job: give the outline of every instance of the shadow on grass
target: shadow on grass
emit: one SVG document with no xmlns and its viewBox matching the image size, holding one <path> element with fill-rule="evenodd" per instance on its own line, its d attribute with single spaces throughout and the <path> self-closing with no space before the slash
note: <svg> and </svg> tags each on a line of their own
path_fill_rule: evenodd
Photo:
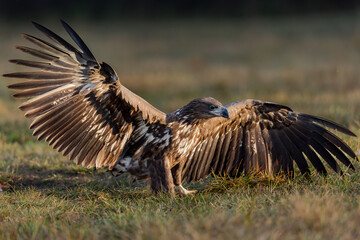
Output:
<svg viewBox="0 0 360 240">
<path fill-rule="evenodd" d="M 105 170 L 98 170 L 82 168 L 78 166 L 72 166 L 67 168 L 51 169 L 39 166 L 29 165 L 24 164 L 16 167 L 13 171 L 4 171 L 4 169 L 0 169 L 0 182 L 3 186 L 3 191 L 11 194 L 35 190 L 41 194 L 54 196 L 62 199 L 73 200 L 92 200 L 104 197 L 113 199 L 125 199 L 129 200 L 133 199 L 150 198 L 157 195 L 153 195 L 145 180 L 136 180 L 128 174 L 117 177 L 115 177 Z M 206 192 L 207 187 L 212 178 L 193 183 L 183 185 L 189 189 L 197 189 L 199 194 Z"/>
<path fill-rule="evenodd" d="M 95 194 L 104 193 L 114 195 L 124 195 L 120 193 L 135 195 L 139 197 L 140 192 L 145 196 L 148 191 L 146 185 L 146 181 L 134 181 L 132 177 L 126 174 L 119 177 L 113 177 L 110 173 L 103 170 L 96 170 L 83 168 L 75 166 L 74 168 L 52 169 L 45 169 L 41 167 L 26 165 L 19 165 L 14 173 L 8 173 L 0 169 L 0 182 L 3 186 L 3 190 L 6 192 L 10 192 L 25 191 L 31 189 L 35 189 L 45 194 L 49 194 L 67 198 L 77 198 L 81 195 L 88 197 Z"/>
<path fill-rule="evenodd" d="M 139 181 L 127 174 L 117 177 L 113 177 L 110 173 L 105 170 L 88 169 L 73 165 L 65 167 L 51 168 L 24 164 L 18 166 L 12 170 L 8 170 L 0 169 L 0 182 L 3 186 L 4 192 L 13 193 L 31 190 L 35 190 L 43 194 L 55 196 L 64 199 L 83 199 L 93 200 L 103 196 L 114 199 L 129 199 L 147 198 L 153 195 L 149 187 L 147 187 L 147 182 L 143 180 Z M 268 178 L 259 175 L 243 176 L 238 178 L 232 179 L 226 176 L 213 177 L 209 177 L 197 182 L 183 185 L 190 190 L 197 189 L 199 194 L 204 195 L 217 193 L 222 194 L 226 192 L 235 192 L 246 189 L 250 190 L 273 189 L 282 189 L 289 191 L 300 186 L 314 186 L 325 183 L 338 184 L 346 186 L 345 182 L 354 180 L 346 180 L 346 178 L 353 178 L 359 175 L 349 172 L 349 176 L 344 179 L 337 175 L 331 175 L 327 178 L 322 177 L 314 172 L 311 177 L 304 177 L 297 173 L 295 178 L 279 177 Z"/>
<path fill-rule="evenodd" d="M 15 173 L 5 173 L 1 174 L 0 181 L 3 185 L 4 191 L 19 191 L 34 188 L 46 193 L 58 193 L 63 192 L 71 193 L 72 191 L 77 192 L 81 189 L 86 189 L 89 191 L 112 192 L 116 193 L 123 192 L 127 194 L 130 192 L 136 193 L 137 191 L 146 192 L 151 192 L 147 186 L 147 182 L 143 180 L 136 180 L 127 173 L 118 177 L 113 177 L 110 173 L 105 170 L 88 169 L 77 166 L 73 166 L 62 168 L 51 169 L 44 167 L 29 165 L 21 165 L 16 168 Z M 292 179 L 278 177 L 274 179 L 270 179 L 257 176 L 245 176 L 233 179 L 225 176 L 221 177 L 209 177 L 197 182 L 183 185 L 189 189 L 196 189 L 200 193 L 204 193 L 215 192 L 222 193 L 232 189 L 241 188 L 253 188 L 262 185 L 285 185 L 291 183 Z M 306 180 L 310 182 L 311 179 Z"/>
</svg>

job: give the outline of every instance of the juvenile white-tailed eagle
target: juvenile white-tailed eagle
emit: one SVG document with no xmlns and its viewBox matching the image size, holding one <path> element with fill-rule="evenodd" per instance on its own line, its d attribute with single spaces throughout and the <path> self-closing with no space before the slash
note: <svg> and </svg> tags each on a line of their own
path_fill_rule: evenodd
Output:
<svg viewBox="0 0 360 240">
<path fill-rule="evenodd" d="M 50 43 L 36 37 L 24 34 L 23 37 L 38 46 L 41 50 L 23 46 L 16 48 L 41 60 L 34 61 L 15 59 L 10 62 L 39 70 L 6 74 L 5 77 L 30 79 L 29 81 L 13 84 L 8 87 L 19 91 L 13 95 L 17 98 L 30 98 L 19 107 L 26 112 L 25 117 L 34 119 L 30 127 L 39 140 L 45 139 L 55 149 L 86 167 L 107 168 L 115 175 L 128 172 L 139 178 L 150 178 L 152 191 L 157 192 L 162 191 L 174 193 L 174 185 L 183 195 L 191 192 L 182 187 L 182 183 L 186 178 L 188 182 L 199 180 L 212 173 L 217 175 L 224 174 L 234 177 L 244 174 L 263 172 L 271 175 L 281 173 L 294 175 L 294 161 L 303 175 L 310 172 L 308 163 L 312 164 L 319 173 L 326 175 L 327 171 L 322 162 L 323 159 L 334 171 L 342 173 L 337 160 L 349 168 L 354 168 L 349 158 L 357 158 L 350 147 L 335 135 L 321 126 L 337 130 L 348 135 L 355 136 L 351 131 L 336 123 L 322 118 L 296 112 L 286 106 L 274 103 L 255 100 L 242 100 L 223 107 L 219 101 L 209 97 L 196 99 L 172 113 L 167 114 L 157 109 L 122 85 L 113 69 L 106 63 L 99 63 L 82 40 L 69 25 L 62 21 L 63 26 L 80 49 L 76 48 L 48 29 L 36 23 L 34 25 L 55 43 Z"/>
</svg>

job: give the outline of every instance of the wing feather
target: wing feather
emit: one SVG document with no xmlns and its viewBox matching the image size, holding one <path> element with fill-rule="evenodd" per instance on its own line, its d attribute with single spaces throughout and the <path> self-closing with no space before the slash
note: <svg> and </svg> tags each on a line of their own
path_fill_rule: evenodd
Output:
<svg viewBox="0 0 360 240">
<path fill-rule="evenodd" d="M 59 139 L 64 138 L 64 134 L 68 132 L 70 133 L 75 131 L 72 129 L 80 120 L 81 122 L 84 115 L 83 111 L 86 111 L 86 107 L 80 104 L 80 108 L 76 108 L 76 110 L 73 115 L 69 116 L 62 121 L 60 122 L 59 126 L 56 131 L 52 132 L 51 133 L 46 139 L 49 143 L 51 146 L 52 144 L 55 149 L 58 148 L 54 144 L 60 141 L 59 140 Z M 93 115 L 95 111 L 92 111 Z M 80 125 L 81 124 L 77 125 L 80 126 Z"/>
<path fill-rule="evenodd" d="M 355 154 L 350 147 L 346 144 L 338 137 L 334 134 L 327 130 L 319 126 L 314 124 L 315 125 L 311 125 L 311 128 L 315 130 L 314 131 L 330 142 L 335 146 L 339 147 L 341 150 L 347 154 L 352 158 L 356 158 L 356 156 Z"/>
<path fill-rule="evenodd" d="M 325 138 L 317 133 L 318 132 L 315 132 L 314 137 L 318 142 L 322 143 L 322 145 L 346 166 L 352 169 L 355 169 L 353 165 L 349 160 L 343 153 L 343 152 L 338 149 L 335 145 Z"/>
<path fill-rule="evenodd" d="M 22 34 L 23 37 L 34 44 L 43 49 L 47 51 L 48 52 L 44 52 L 39 50 L 21 46 L 17 47 L 20 50 L 27 53 L 46 60 L 51 60 L 51 64 L 53 64 L 67 68 L 72 69 L 77 67 L 78 63 L 71 55 L 70 53 L 63 50 L 55 46 L 54 45 L 43 40 L 33 36 L 25 34 Z M 40 56 L 36 55 L 40 52 Z"/>
<path fill-rule="evenodd" d="M 224 166 L 225 168 L 227 158 L 227 154 L 231 140 L 232 135 L 232 131 L 228 131 L 225 136 L 224 142 L 222 146 L 220 154 L 220 158 L 218 166 L 218 168 L 217 172 L 220 172 L 218 173 L 223 174 Z"/>
<path fill-rule="evenodd" d="M 35 27 L 51 39 L 53 44 L 36 37 L 25 34 L 21 35 L 41 49 L 20 46 L 16 48 L 41 60 L 40 61 L 15 59 L 9 61 L 12 63 L 35 69 L 35 71 L 4 74 L 5 77 L 31 80 L 12 84 L 7 87 L 19 91 L 13 95 L 17 98 L 31 98 L 21 105 L 20 109 L 26 112 L 25 117 L 34 118 L 30 128 L 34 130 L 33 135 L 38 136 L 39 140 L 45 139 L 51 145 L 64 155 L 70 155 L 71 160 L 76 159 L 77 163 L 89 167 L 107 167 L 111 169 L 130 141 L 134 145 L 144 137 L 146 132 L 136 129 L 145 125 L 149 126 L 154 124 L 159 126 L 166 124 L 166 115 L 152 106 L 144 100 L 121 85 L 114 70 L 106 63 L 98 63 L 94 56 L 79 36 L 69 25 L 62 21 L 64 28 L 80 49 L 78 49 L 50 30 L 34 22 Z M 131 137 L 134 131 L 137 135 L 135 140 Z"/>
<path fill-rule="evenodd" d="M 86 60 L 82 54 L 77 49 L 67 42 L 62 38 L 47 28 L 35 22 L 33 22 L 33 25 L 42 32 L 48 37 L 52 40 L 56 42 L 66 49 L 68 52 L 69 53 L 75 54 L 77 60 L 82 64 L 86 63 L 85 60 Z"/>
<path fill-rule="evenodd" d="M 62 111 L 56 111 L 50 112 L 54 114 L 52 116 L 48 111 L 46 118 L 43 118 L 43 116 L 39 117 L 37 120 L 39 119 L 39 121 L 35 123 L 38 123 L 34 125 L 33 124 L 31 129 L 34 129 L 33 135 L 39 137 L 38 141 L 39 140 L 46 136 L 44 135 L 47 131 L 48 130 L 56 126 L 57 123 L 61 122 L 62 119 L 67 119 L 70 115 L 75 113 L 78 109 L 78 106 L 70 105 L 64 105 Z M 40 117 L 41 119 L 43 121 L 40 121 Z"/>
<path fill-rule="evenodd" d="M 326 161 L 333 170 L 337 172 L 341 172 L 341 170 L 339 166 L 336 161 L 326 149 L 314 138 L 309 138 L 308 141 L 309 145 Z M 306 136 L 309 136 L 313 134 L 307 129 L 309 128 L 304 127 L 300 124 L 295 124 L 294 127 L 298 129 L 300 131 Z"/>
<path fill-rule="evenodd" d="M 50 63 L 45 62 L 33 61 L 18 59 L 12 59 L 8 61 L 10 62 L 19 65 L 25 66 L 28 67 L 37 68 L 42 70 L 56 73 L 75 73 L 75 70 L 71 68 L 62 67 L 58 66 L 55 66 Z"/>
<path fill-rule="evenodd" d="M 189 157 L 189 161 L 186 161 L 186 162 L 183 169 L 182 174 L 183 179 L 186 176 L 188 182 L 191 182 L 190 177 L 191 174 L 189 174 L 190 172 L 191 165 L 192 167 L 196 162 L 197 161 L 193 161 L 194 157 L 194 154 L 200 152 L 196 149 L 200 146 L 196 146 L 190 153 Z"/>
<path fill-rule="evenodd" d="M 73 77 L 73 74 L 65 73 L 52 73 L 39 71 L 37 72 L 26 72 L 14 73 L 4 74 L 4 77 L 13 78 L 18 78 L 42 80 L 52 80 L 67 79 Z"/>
<path fill-rule="evenodd" d="M 315 167 L 316 171 L 323 175 L 328 174 L 323 162 L 324 160 L 333 171 L 343 174 L 337 160 L 353 170 L 355 168 L 348 157 L 357 159 L 355 154 L 348 145 L 337 136 L 323 127 L 330 128 L 351 136 L 356 136 L 351 131 L 337 123 L 322 118 L 295 112 L 285 106 L 274 103 L 255 100 L 244 100 L 226 106 L 231 119 L 221 119 L 215 118 L 206 120 L 194 127 L 202 129 L 215 129 L 211 131 L 202 131 L 206 134 L 199 136 L 200 140 L 196 142 L 191 151 L 186 154 L 185 162 L 186 170 L 183 174 L 189 181 L 201 179 L 211 172 L 217 175 L 228 174 L 233 177 L 239 176 L 243 172 L 247 174 L 266 172 L 271 175 L 282 172 L 290 176 L 294 176 L 294 161 L 302 173 L 309 175 L 310 171 L 308 161 Z M 193 174 L 193 171 L 188 171 L 189 166 L 196 166 L 197 175 L 189 177 L 189 173 Z M 202 144 L 211 140 L 211 147 Z"/>
<path fill-rule="evenodd" d="M 191 166 L 189 170 L 189 177 L 190 181 L 191 181 L 195 180 L 196 176 L 196 169 L 200 161 L 199 156 L 200 156 L 202 152 L 202 147 L 204 146 L 203 142 L 200 146 L 199 144 L 198 150 L 195 152 Z"/>
<path fill-rule="evenodd" d="M 233 166 L 234 166 L 230 173 L 230 176 L 235 177 L 240 175 L 243 171 L 244 162 L 244 158 L 243 143 L 244 140 L 243 135 L 243 128 L 239 127 L 238 130 L 239 134 L 238 135 L 238 139 L 237 143 L 235 150 L 235 161 Z M 229 170 L 230 172 L 230 169 Z"/>
<path fill-rule="evenodd" d="M 247 130 L 245 130 L 244 135 L 244 145 L 243 149 L 244 153 L 244 159 L 246 159 L 246 161 L 244 161 L 244 170 L 245 174 L 251 174 L 254 170 L 255 172 L 255 166 L 253 166 L 254 161 L 253 156 L 253 152 L 251 148 L 251 132 Z"/>
<path fill-rule="evenodd" d="M 225 135 L 223 134 L 221 134 L 218 141 L 216 148 L 215 156 L 214 161 L 212 167 L 214 174 L 220 174 L 220 172 L 218 170 L 219 162 L 221 154 L 221 150 L 224 142 Z"/>
<path fill-rule="evenodd" d="M 350 136 L 352 136 L 356 137 L 356 135 L 348 129 L 344 127 L 339 124 L 329 120 L 322 118 L 302 113 L 298 115 L 300 120 L 302 120 L 307 122 L 312 121 L 320 124 L 333 129 L 341 132 Z"/>
<path fill-rule="evenodd" d="M 65 79 L 61 80 L 57 80 L 56 82 L 46 80 L 42 80 L 30 81 L 19 83 L 13 84 L 8 86 L 8 88 L 16 90 L 30 89 L 42 87 L 57 86 L 61 86 L 65 84 L 69 83 L 74 79 Z"/>
<path fill-rule="evenodd" d="M 296 129 L 296 125 L 293 125 L 293 127 L 291 127 L 291 130 L 294 135 L 298 140 L 299 146 L 305 154 L 315 168 L 319 173 L 323 175 L 327 175 L 327 172 L 323 164 L 319 158 L 309 145 L 308 146 L 307 140 L 305 135 Z"/>
<path fill-rule="evenodd" d="M 93 60 L 91 61 L 97 62 L 95 58 L 89 49 L 80 37 L 67 23 L 62 20 L 61 21 L 61 22 L 65 29 L 74 41 L 80 48 L 83 52 L 85 57 L 88 59 Z"/>
<path fill-rule="evenodd" d="M 300 148 L 298 147 L 302 145 L 301 144 L 298 138 L 293 135 L 293 134 L 289 129 L 285 128 L 283 134 L 280 134 L 280 138 L 284 146 L 288 149 L 292 159 L 294 159 L 302 174 L 310 174 L 310 172 L 309 167 L 305 158 Z"/>
<path fill-rule="evenodd" d="M 226 165 L 224 170 L 226 173 L 230 172 L 233 167 L 235 159 L 236 151 L 236 147 L 238 144 L 238 134 L 239 130 L 237 129 L 236 128 L 233 132 L 232 138 L 230 141 L 229 152 L 228 150 L 227 156 L 227 160 L 225 164 L 223 165 Z"/>
<path fill-rule="evenodd" d="M 265 145 L 261 132 L 260 124 L 256 124 L 254 129 L 255 131 L 255 141 L 257 156 L 258 160 L 257 161 L 259 170 L 263 171 L 267 169 L 268 168 L 267 165 L 268 162 L 267 157 L 267 153 Z"/>
<path fill-rule="evenodd" d="M 207 169 L 206 165 L 208 161 L 207 160 L 211 151 L 211 150 L 213 139 L 214 138 L 210 137 L 206 144 L 206 146 L 203 151 L 203 156 L 201 156 L 201 164 L 198 166 L 196 178 L 199 179 L 203 178 L 204 174 L 207 170 Z"/>
<path fill-rule="evenodd" d="M 218 142 L 218 135 L 211 137 L 212 141 L 209 151 L 209 153 L 206 159 L 206 163 L 204 169 L 204 173 L 203 171 L 202 177 L 206 176 L 206 175 L 210 174 L 211 169 L 210 168 L 211 161 L 208 159 L 213 159 L 216 151 L 216 147 Z"/>
<path fill-rule="evenodd" d="M 55 90 L 61 86 L 62 85 L 54 85 L 56 86 L 45 87 L 33 88 L 29 90 L 24 90 L 20 92 L 14 94 L 12 95 L 16 98 L 28 98 L 41 95 L 50 91 Z"/>
<path fill-rule="evenodd" d="M 202 166 L 204 161 L 204 157 L 208 143 L 207 141 L 203 143 L 200 151 L 198 152 L 200 153 L 198 157 L 196 162 L 196 166 L 194 168 L 193 177 L 195 181 L 199 179 L 198 177 L 201 170 L 201 166 Z"/>
<path fill-rule="evenodd" d="M 293 175 L 293 161 L 290 156 L 280 139 L 278 130 L 273 130 L 275 131 L 271 131 L 270 135 L 272 143 L 274 144 L 273 149 L 276 161 L 275 163 L 273 162 L 274 169 L 273 174 L 277 174 L 281 171 L 289 175 Z"/>
</svg>

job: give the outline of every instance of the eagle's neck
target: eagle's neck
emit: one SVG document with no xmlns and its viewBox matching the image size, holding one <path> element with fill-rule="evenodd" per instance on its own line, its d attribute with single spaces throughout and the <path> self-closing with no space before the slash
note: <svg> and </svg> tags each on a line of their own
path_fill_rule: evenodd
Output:
<svg viewBox="0 0 360 240">
<path fill-rule="evenodd" d="M 202 119 L 194 112 L 190 110 L 185 106 L 185 107 L 179 109 L 169 114 L 168 115 L 168 122 L 179 122 L 179 123 L 188 125 L 191 124 L 191 125 L 198 124 Z"/>
</svg>

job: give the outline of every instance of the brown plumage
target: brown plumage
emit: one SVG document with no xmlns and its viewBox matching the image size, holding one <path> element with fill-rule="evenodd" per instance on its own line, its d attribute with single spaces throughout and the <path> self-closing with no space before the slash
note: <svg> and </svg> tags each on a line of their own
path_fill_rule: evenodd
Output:
<svg viewBox="0 0 360 240">
<path fill-rule="evenodd" d="M 14 59 L 9 62 L 37 69 L 36 71 L 5 74 L 5 77 L 31 80 L 7 86 L 18 91 L 13 97 L 20 98 L 31 98 L 20 106 L 26 117 L 34 119 L 30 127 L 39 140 L 43 139 L 60 152 L 86 167 L 107 168 L 115 175 L 127 172 L 140 178 L 150 178 L 152 190 L 156 192 L 162 191 L 173 193 L 175 185 L 183 195 L 191 192 L 181 186 L 185 178 L 188 182 L 200 180 L 210 174 L 236 176 L 263 172 L 269 175 L 281 173 L 294 176 L 294 161 L 302 174 L 310 174 L 309 163 L 320 173 L 326 176 L 327 170 L 322 162 L 326 162 L 334 171 L 342 173 L 337 161 L 354 170 L 349 158 L 356 158 L 354 152 L 342 140 L 322 126 L 327 127 L 352 136 L 356 134 L 338 124 L 322 118 L 295 112 L 288 107 L 274 103 L 252 100 L 243 100 L 223 107 L 220 102 L 212 98 L 195 99 L 185 106 L 169 114 L 163 113 L 123 86 L 114 70 L 107 63 L 99 63 L 78 35 L 66 23 L 62 22 L 63 26 L 80 49 L 74 47 L 53 32 L 34 22 L 36 27 L 55 43 L 51 43 L 23 33 L 24 37 L 42 50 L 21 46 L 16 48 L 35 57 L 40 61 Z"/>
</svg>

